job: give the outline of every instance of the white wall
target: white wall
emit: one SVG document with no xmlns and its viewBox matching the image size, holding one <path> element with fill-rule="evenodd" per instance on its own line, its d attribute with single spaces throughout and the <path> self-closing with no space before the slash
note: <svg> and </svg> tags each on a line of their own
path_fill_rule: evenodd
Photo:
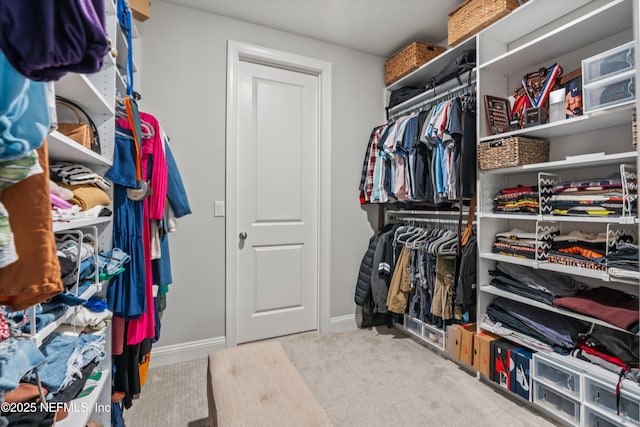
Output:
<svg viewBox="0 0 640 427">
<path fill-rule="evenodd" d="M 227 40 L 231 39 L 316 58 L 332 63 L 332 187 L 331 318 L 354 314 L 353 295 L 359 264 L 373 229 L 358 201 L 358 186 L 364 152 L 371 128 L 384 120 L 383 89 L 383 58 L 314 40 L 156 0 L 153 4 L 152 19 L 137 24 L 141 39 L 141 79 L 135 85 L 142 95 L 140 109 L 156 116 L 171 138 L 171 146 L 183 176 L 194 213 L 179 220 L 177 232 L 170 235 L 171 254 L 174 282 L 168 295 L 168 307 L 162 319 L 162 336 L 156 347 L 180 348 L 180 344 L 225 336 L 225 269 L 224 218 L 214 218 L 214 200 L 225 200 L 225 134 L 226 54 Z"/>
</svg>

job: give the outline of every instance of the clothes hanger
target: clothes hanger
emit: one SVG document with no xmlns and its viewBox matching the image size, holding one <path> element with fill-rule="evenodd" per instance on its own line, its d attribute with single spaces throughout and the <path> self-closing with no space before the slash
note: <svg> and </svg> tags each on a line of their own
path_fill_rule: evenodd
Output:
<svg viewBox="0 0 640 427">
<path fill-rule="evenodd" d="M 452 237 L 448 240 L 442 243 L 438 250 L 438 254 L 445 255 L 449 255 L 456 254 L 457 252 L 458 238 L 457 233 L 453 232 Z"/>
<path fill-rule="evenodd" d="M 398 236 L 398 242 L 405 244 L 407 243 L 407 239 L 415 234 L 420 232 L 420 228 L 413 226 L 409 226 L 405 232 L 399 235 Z"/>
<path fill-rule="evenodd" d="M 429 227 L 428 227 L 424 229 L 424 233 L 416 238 L 413 242 L 414 249 L 424 249 L 426 244 L 431 240 L 434 234 L 437 230 Z"/>
<path fill-rule="evenodd" d="M 116 134 L 131 140 L 134 140 L 133 136 L 124 132 L 120 131 L 116 129 L 115 131 L 115 135 Z"/>
<path fill-rule="evenodd" d="M 452 237 L 451 231 L 442 229 L 444 231 L 443 232 L 439 238 L 434 241 L 429 245 L 428 252 L 432 254 L 433 255 L 437 255 L 438 253 L 439 247 L 445 242 L 451 239 Z"/>
<path fill-rule="evenodd" d="M 418 241 L 422 238 L 430 231 L 422 227 L 416 227 L 417 231 L 416 233 L 408 238 L 406 244 L 410 249 L 419 249 L 420 245 Z"/>
<path fill-rule="evenodd" d="M 394 244 L 400 243 L 398 239 L 398 238 L 401 234 L 406 232 L 409 227 L 409 226 L 400 225 L 395 231 L 393 240 Z"/>
<path fill-rule="evenodd" d="M 151 138 L 156 135 L 155 134 L 155 130 L 153 126 L 147 122 L 141 119 L 140 122 L 142 133 L 142 137 L 143 139 L 147 139 Z"/>
</svg>

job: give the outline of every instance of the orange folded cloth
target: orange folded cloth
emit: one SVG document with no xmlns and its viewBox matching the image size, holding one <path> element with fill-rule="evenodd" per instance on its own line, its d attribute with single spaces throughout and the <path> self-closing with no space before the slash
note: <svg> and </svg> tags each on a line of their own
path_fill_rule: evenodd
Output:
<svg viewBox="0 0 640 427">
<path fill-rule="evenodd" d="M 81 211 L 85 211 L 97 205 L 109 205 L 111 202 L 110 198 L 105 191 L 95 186 L 89 184 L 73 185 L 69 185 L 61 183 L 57 183 L 60 187 L 67 188 L 73 192 L 73 197 L 70 202 L 81 207 Z"/>
</svg>

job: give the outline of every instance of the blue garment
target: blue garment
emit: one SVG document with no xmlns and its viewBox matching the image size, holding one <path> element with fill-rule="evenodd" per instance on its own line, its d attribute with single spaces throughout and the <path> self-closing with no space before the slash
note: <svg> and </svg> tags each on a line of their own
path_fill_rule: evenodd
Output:
<svg viewBox="0 0 640 427">
<path fill-rule="evenodd" d="M 168 177 L 167 198 L 176 218 L 179 218 L 188 214 L 192 213 L 182 179 L 175 160 L 173 156 L 168 143 L 165 143 L 165 156 L 168 172 Z"/>
<path fill-rule="evenodd" d="M 105 173 L 105 177 L 110 180 L 115 184 L 130 188 L 137 188 L 135 161 L 135 147 L 131 131 L 118 128 L 117 131 L 125 135 L 116 134 L 114 147 L 113 162 L 109 170 Z"/>
<path fill-rule="evenodd" d="M 46 95 L 46 83 L 32 81 L 19 74 L 7 60 L 4 54 L 0 50 L 0 161 L 19 159 L 29 152 L 40 147 L 49 130 L 50 120 Z"/>
<path fill-rule="evenodd" d="M 415 159 L 416 149 L 414 144 L 418 131 L 418 116 L 416 115 L 409 119 L 405 128 L 401 149 L 402 152 L 405 153 L 407 158 L 405 162 L 405 180 L 407 187 L 407 192 L 408 198 L 412 200 L 415 199 L 415 184 L 416 180 L 415 171 Z"/>
<path fill-rule="evenodd" d="M 130 97 L 133 93 L 134 79 L 133 54 L 132 29 L 132 14 L 127 1 L 121 0 L 117 0 L 117 11 L 118 21 L 122 32 L 125 36 L 127 43 L 128 52 L 127 53 L 126 72 L 127 76 L 126 81 L 127 83 L 126 92 Z"/>
<path fill-rule="evenodd" d="M 81 261 L 80 266 L 79 280 L 82 282 L 88 279 L 94 275 L 96 270 L 95 259 L 93 256 L 91 256 Z"/>
<path fill-rule="evenodd" d="M 161 318 L 159 310 L 159 297 L 155 297 L 154 300 L 154 320 L 155 318 L 154 327 L 154 332 L 155 330 L 154 336 L 151 340 L 152 343 L 156 343 L 160 338 L 161 330 Z"/>
<path fill-rule="evenodd" d="M 437 142 L 435 147 L 434 154 L 434 158 L 433 162 L 435 166 L 435 176 L 436 190 L 436 194 L 441 195 L 444 193 L 444 181 L 442 165 L 444 148 L 441 142 Z"/>
<path fill-rule="evenodd" d="M 78 289 L 78 295 L 82 295 L 83 294 L 89 289 L 92 284 L 93 283 L 89 281 L 85 281 L 84 283 L 79 284 Z"/>
<path fill-rule="evenodd" d="M 169 243 L 168 234 L 166 228 L 166 222 L 163 221 L 159 226 L 159 233 L 160 251 L 161 255 L 160 259 L 156 259 L 152 260 L 152 264 L 153 284 L 156 285 L 165 286 L 169 285 L 173 282 L 171 268 Z"/>
<path fill-rule="evenodd" d="M 47 364 L 39 370 L 41 383 L 48 389 L 50 397 L 67 386 L 80 375 L 82 368 L 95 361 L 100 361 L 105 355 L 105 342 L 104 337 L 98 335 L 84 334 L 78 336 L 64 335 L 54 332 L 46 338 L 40 349 L 46 357 Z"/>
<path fill-rule="evenodd" d="M 64 292 L 59 294 L 52 298 L 51 298 L 50 302 L 42 304 L 44 310 L 53 305 L 65 304 L 69 306 L 75 306 L 80 305 L 86 302 L 86 300 L 69 293 Z"/>
<path fill-rule="evenodd" d="M 124 265 L 130 261 L 130 256 L 119 248 L 116 247 L 109 251 L 104 251 L 100 253 L 98 257 L 99 271 L 100 273 L 111 276 L 117 273 Z"/>
<path fill-rule="evenodd" d="M 11 391 L 18 387 L 21 378 L 22 378 L 32 370 L 44 364 L 46 358 L 37 347 L 33 341 L 25 338 L 18 339 L 14 337 L 10 337 L 0 343 L 0 396 L 4 392 Z"/>
<path fill-rule="evenodd" d="M 90 310 L 94 312 L 101 312 L 105 311 L 106 308 L 107 310 L 107 306 L 106 302 L 99 298 L 92 296 L 89 300 L 85 302 L 84 306 Z"/>
<path fill-rule="evenodd" d="M 146 275 L 144 260 L 143 233 L 143 201 L 133 201 L 127 197 L 127 187 L 136 188 L 137 184 L 135 178 L 135 147 L 132 141 L 124 136 L 116 134 L 115 141 L 113 166 L 107 171 L 106 175 L 113 183 L 113 247 L 118 248 L 130 256 L 130 260 L 126 269 L 120 274 L 111 279 L 107 292 L 107 301 L 109 310 L 115 315 L 127 318 L 137 317 L 146 312 L 146 299 L 145 295 Z"/>
<path fill-rule="evenodd" d="M 124 422 L 123 415 L 123 405 L 122 401 L 117 403 L 111 403 L 111 423 L 112 427 L 126 427 Z"/>
<path fill-rule="evenodd" d="M 50 302 L 30 308 L 31 309 L 35 310 L 35 331 L 31 331 L 31 322 L 28 321 L 24 322 L 24 311 L 8 312 L 7 315 L 7 319 L 16 323 L 22 332 L 29 333 L 34 333 L 42 330 L 46 326 L 62 316 L 68 308 L 68 306 L 59 300 L 58 301 Z"/>
</svg>

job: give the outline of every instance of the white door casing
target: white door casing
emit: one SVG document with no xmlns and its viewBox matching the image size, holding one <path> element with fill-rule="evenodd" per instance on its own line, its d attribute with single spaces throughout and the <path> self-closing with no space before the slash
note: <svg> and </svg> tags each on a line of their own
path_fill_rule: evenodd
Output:
<svg viewBox="0 0 640 427">
<path fill-rule="evenodd" d="M 329 249 L 330 168 L 329 111 L 330 63 L 230 41 L 228 58 L 227 133 L 226 299 L 226 344 L 230 347 L 239 343 L 310 330 L 328 331 L 329 317 Z M 241 238 L 240 233 L 246 233 L 246 239 Z"/>
</svg>

